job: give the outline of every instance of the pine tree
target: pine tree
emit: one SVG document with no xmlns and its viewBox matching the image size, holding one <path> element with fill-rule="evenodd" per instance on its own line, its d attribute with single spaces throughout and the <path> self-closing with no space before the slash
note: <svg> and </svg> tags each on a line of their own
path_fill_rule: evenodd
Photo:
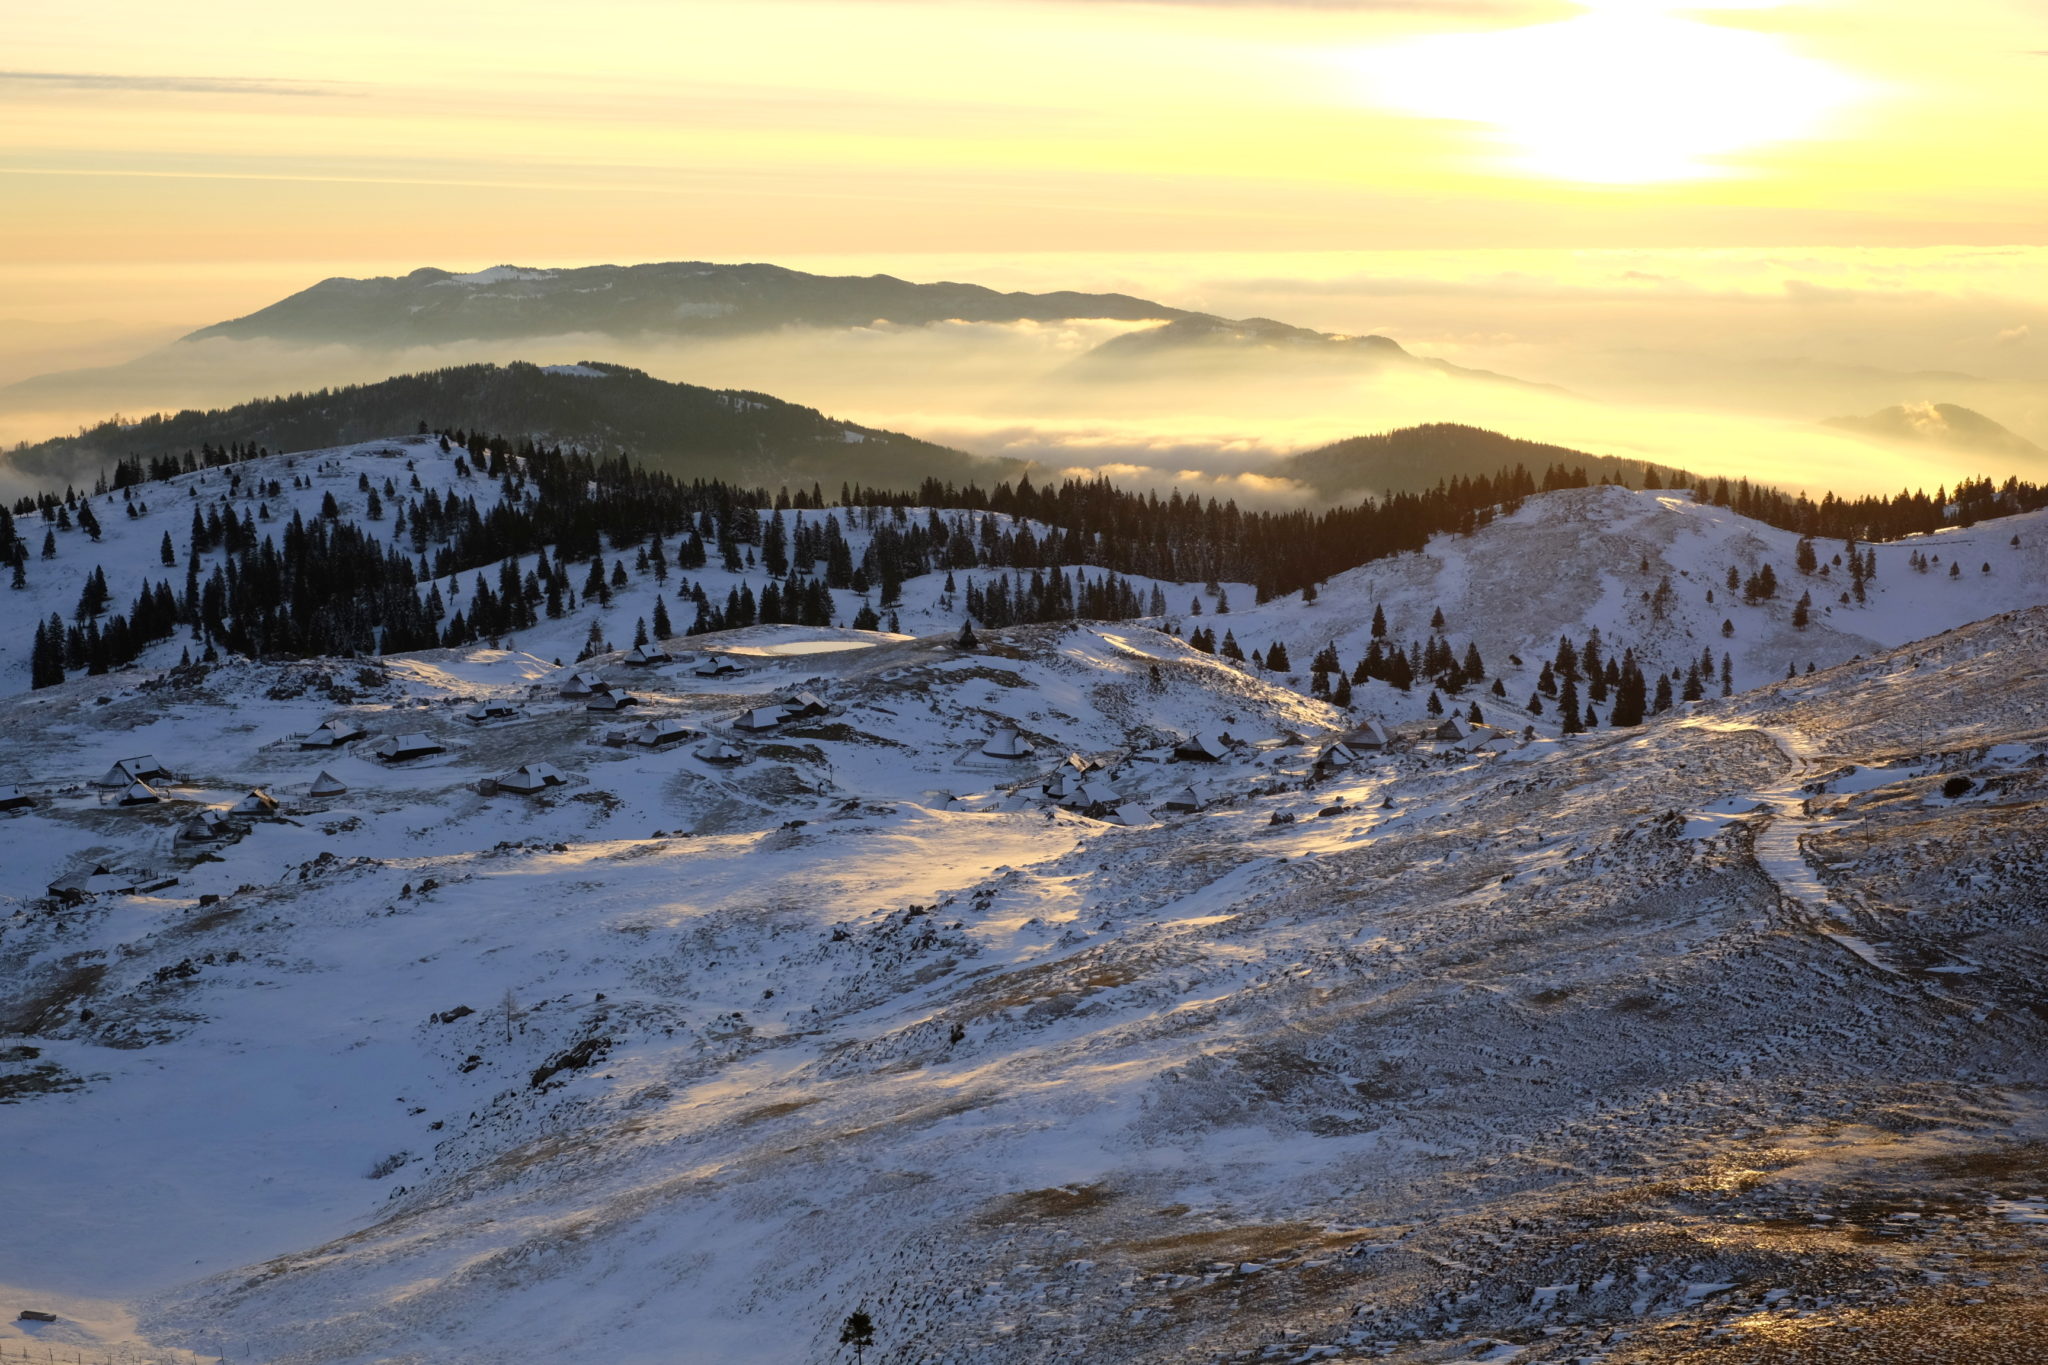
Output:
<svg viewBox="0 0 2048 1365">
<path fill-rule="evenodd" d="M 160 546 L 160 561 L 165 566 L 175 566 L 176 562 L 175 548 L 167 530 L 163 535 Z"/>
<path fill-rule="evenodd" d="M 1810 620 L 1811 598 L 1810 593 L 1803 593 L 1795 607 L 1791 622 L 1795 629 L 1806 629 Z"/>
<path fill-rule="evenodd" d="M 1279 673 L 1291 672 L 1291 661 L 1284 644 L 1275 641 L 1266 652 L 1266 664 L 1269 670 Z"/>
<path fill-rule="evenodd" d="M 1580 715 L 1579 696 L 1576 677 L 1566 676 L 1559 700 L 1562 734 L 1582 734 L 1585 728 Z"/>
<path fill-rule="evenodd" d="M 1426 710 L 1431 717 L 1440 717 L 1444 711 L 1443 703 L 1436 690 L 1432 689 L 1426 703 Z"/>
<path fill-rule="evenodd" d="M 979 641 L 972 627 L 971 619 L 964 621 L 960 632 L 956 640 L 956 647 L 962 650 L 976 650 L 979 646 Z"/>
<path fill-rule="evenodd" d="M 1347 708 L 1353 704 L 1353 687 L 1350 679 L 1340 673 L 1331 694 L 1331 702 L 1337 706 Z"/>
<path fill-rule="evenodd" d="M 652 610 L 652 627 L 654 637 L 658 640 L 664 640 L 672 637 L 674 633 L 670 616 L 663 596 L 658 594 Z"/>
<path fill-rule="evenodd" d="M 1376 640 L 1383 639 L 1387 633 L 1387 622 L 1382 608 L 1376 603 L 1371 628 L 1371 637 Z"/>
</svg>

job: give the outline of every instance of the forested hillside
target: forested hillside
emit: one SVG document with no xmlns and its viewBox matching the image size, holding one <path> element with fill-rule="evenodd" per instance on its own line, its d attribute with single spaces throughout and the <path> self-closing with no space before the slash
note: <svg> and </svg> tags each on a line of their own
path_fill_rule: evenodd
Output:
<svg viewBox="0 0 2048 1365">
<path fill-rule="evenodd" d="M 570 366 L 476 364 L 394 377 L 381 382 L 256 400 L 225 409 L 154 415 L 132 423 L 113 419 L 78 434 L 17 448 L 8 459 L 22 473 L 47 481 L 89 484 L 123 458 L 148 460 L 209 446 L 289 451 L 327 448 L 408 431 L 474 426 L 604 453 L 630 452 L 643 465 L 679 475 L 767 484 L 823 479 L 900 484 L 928 477 L 991 480 L 1015 476 L 1019 462 L 980 458 L 904 435 L 833 419 L 813 409 L 754 392 L 718 390 L 665 381 L 628 367 L 592 362 Z"/>
</svg>

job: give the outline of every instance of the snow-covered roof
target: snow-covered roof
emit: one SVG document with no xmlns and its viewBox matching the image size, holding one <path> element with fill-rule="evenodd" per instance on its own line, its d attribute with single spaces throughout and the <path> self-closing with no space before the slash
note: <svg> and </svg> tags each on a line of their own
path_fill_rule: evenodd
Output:
<svg viewBox="0 0 2048 1365">
<path fill-rule="evenodd" d="M 729 764 L 741 762 L 747 756 L 745 751 L 733 745 L 722 743 L 715 743 L 696 750 L 696 756 L 708 762 Z"/>
<path fill-rule="evenodd" d="M 33 805 L 32 799 L 23 793 L 17 784 L 0 784 L 0 810 L 12 809 Z"/>
<path fill-rule="evenodd" d="M 122 805 L 134 805 L 154 803 L 161 801 L 161 795 L 146 783 L 138 780 L 131 783 L 123 792 L 119 800 Z"/>
<path fill-rule="evenodd" d="M 189 839 L 213 839 L 219 837 L 229 829 L 226 816 L 218 810 L 208 809 L 198 812 L 186 822 L 181 831 L 181 837 Z"/>
<path fill-rule="evenodd" d="M 1368 720 L 1354 730 L 1347 738 L 1347 743 L 1356 748 L 1376 747 L 1385 748 L 1391 741 L 1391 735 L 1387 728 L 1378 720 Z"/>
<path fill-rule="evenodd" d="M 382 758 L 389 759 L 397 757 L 417 756 L 444 751 L 444 746 L 425 733 L 414 732 L 395 736 L 387 736 L 372 745 L 372 752 Z"/>
<path fill-rule="evenodd" d="M 238 814 L 266 814 L 276 812 L 279 803 L 262 788 L 253 788 L 231 808 L 231 812 Z"/>
<path fill-rule="evenodd" d="M 1176 757 L 1210 761 L 1218 760 L 1228 755 L 1229 747 L 1219 732 L 1201 732 L 1178 744 L 1175 749 Z"/>
<path fill-rule="evenodd" d="M 348 790 L 347 786 L 329 772 L 322 770 L 317 776 L 309 790 L 310 794 L 316 796 L 327 796 L 343 794 Z"/>
<path fill-rule="evenodd" d="M 145 755 L 116 761 L 95 785 L 106 787 L 125 787 L 129 784 L 157 777 L 169 777 L 169 773 L 154 756 Z"/>
<path fill-rule="evenodd" d="M 672 657 L 658 645 L 650 644 L 635 647 L 624 656 L 622 661 L 629 665 L 641 666 L 669 662 Z"/>
<path fill-rule="evenodd" d="M 1122 794 L 1112 785 L 1106 781 L 1095 780 L 1081 783 L 1068 798 L 1072 803 L 1083 806 L 1105 805 L 1112 806 L 1122 803 Z"/>
<path fill-rule="evenodd" d="M 725 656 L 713 653 L 708 654 L 703 662 L 698 665 L 694 671 L 697 676 L 710 677 L 742 671 L 741 666 Z"/>
<path fill-rule="evenodd" d="M 338 719 L 329 719 L 300 738 L 300 748 L 331 748 L 361 737 L 365 731 L 352 723 Z"/>
<path fill-rule="evenodd" d="M 539 791 L 548 786 L 562 784 L 567 780 L 558 768 L 551 764 L 543 762 L 534 762 L 523 765 L 509 773 L 499 776 L 496 780 L 499 788 L 519 793 L 530 793 Z"/>
<path fill-rule="evenodd" d="M 741 728 L 753 731 L 771 730 L 781 723 L 785 716 L 783 709 L 778 706 L 757 708 L 744 712 L 735 723 Z"/>
<path fill-rule="evenodd" d="M 587 671 L 578 671 L 565 680 L 559 689 L 562 696 L 586 696 L 604 689 L 606 685 L 604 681 L 598 674 Z"/>
<path fill-rule="evenodd" d="M 982 747 L 981 752 L 989 756 L 1007 759 L 1021 759 L 1031 757 L 1034 752 L 1031 745 L 1022 738 L 1018 730 L 1013 727 L 1005 727 L 994 734 Z"/>
<path fill-rule="evenodd" d="M 653 745 L 687 738 L 696 732 L 678 719 L 671 717 L 661 717 L 649 720 L 631 735 L 633 742 L 645 745 Z"/>
<path fill-rule="evenodd" d="M 509 702 L 498 700 L 482 700 L 471 706 L 465 714 L 471 720 L 484 720 L 517 715 L 517 708 Z"/>
</svg>

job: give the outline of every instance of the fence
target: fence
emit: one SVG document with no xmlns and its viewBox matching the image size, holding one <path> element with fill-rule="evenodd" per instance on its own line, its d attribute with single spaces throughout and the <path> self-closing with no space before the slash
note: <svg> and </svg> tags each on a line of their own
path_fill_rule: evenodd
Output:
<svg viewBox="0 0 2048 1365">
<path fill-rule="evenodd" d="M 128 1346 L 102 1347 L 12 1339 L 0 1341 L 0 1365 L 16 1362 L 35 1365 L 225 1365 L 226 1357 L 179 1352 L 166 1354 L 153 1350 Z"/>
</svg>

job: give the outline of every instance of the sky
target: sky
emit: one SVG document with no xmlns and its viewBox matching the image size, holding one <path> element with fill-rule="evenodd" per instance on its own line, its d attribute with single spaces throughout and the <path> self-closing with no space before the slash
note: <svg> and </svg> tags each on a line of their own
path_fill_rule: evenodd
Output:
<svg viewBox="0 0 2048 1365">
<path fill-rule="evenodd" d="M 348 6 L 76 0 L 10 12 L 0 82 L 0 380 L 125 359 L 197 326 L 249 311 L 327 275 L 683 259 L 748 260 L 1019 287 L 1120 288 L 1177 304 L 1397 337 L 1415 349 L 1617 399 L 1818 420 L 1837 393 L 1784 393 L 1801 366 L 1962 375 L 2013 388 L 1996 418 L 2048 438 L 2038 390 L 2048 289 L 2048 10 L 2030 0 L 1157 0 L 596 0 L 577 6 L 360 0 Z M 0 421 L 0 439 L 21 439 L 75 413 Z M 1352 414 L 1333 410 L 1308 425 L 1341 430 Z"/>
</svg>

